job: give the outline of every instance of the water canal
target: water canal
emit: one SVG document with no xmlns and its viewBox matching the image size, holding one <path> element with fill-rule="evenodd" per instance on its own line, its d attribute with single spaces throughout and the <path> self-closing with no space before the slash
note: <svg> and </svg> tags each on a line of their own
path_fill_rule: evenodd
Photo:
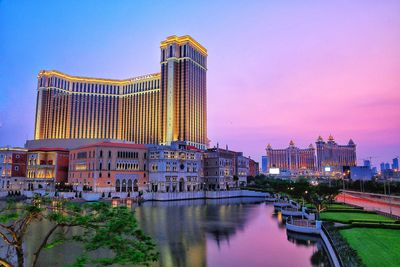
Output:
<svg viewBox="0 0 400 267">
<path fill-rule="evenodd" d="M 253 198 L 230 198 L 232 199 L 175 201 L 165 202 L 146 202 L 140 205 L 132 207 L 142 228 L 156 240 L 160 254 L 160 260 L 153 266 L 231 266 L 275 266 L 298 266 L 330 266 L 329 259 L 320 238 L 294 234 L 287 234 L 284 223 L 279 215 L 275 215 L 273 205 Z M 71 262 L 79 252 L 79 246 L 68 243 L 44 252 L 40 261 L 40 266 L 62 266 Z M 50 226 L 45 221 L 34 225 L 30 231 L 29 235 L 37 235 Z M 35 244 L 27 244 L 28 247 Z M 33 238 L 29 240 L 38 240 Z"/>
</svg>

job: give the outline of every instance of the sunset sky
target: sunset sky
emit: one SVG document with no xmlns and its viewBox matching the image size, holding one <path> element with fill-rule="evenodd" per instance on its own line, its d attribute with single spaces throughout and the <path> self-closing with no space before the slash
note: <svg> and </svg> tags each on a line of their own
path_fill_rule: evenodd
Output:
<svg viewBox="0 0 400 267">
<path fill-rule="evenodd" d="M 110 78 L 127 78 L 160 71 L 159 58 L 159 42 L 169 35 L 190 35 L 208 49 L 208 134 L 211 143 L 241 151 L 259 161 L 268 143 L 274 148 L 287 147 L 291 138 L 300 147 L 306 147 L 320 135 L 326 139 L 331 133 L 339 143 L 347 143 L 351 137 L 356 143 L 358 160 L 371 156 L 375 166 L 400 154 L 400 1 L 375 0 L 345 1 L 102 1 L 22 1 L 0 0 L 0 145 L 23 146 L 26 139 L 33 139 L 36 98 L 37 73 L 42 69 L 54 69 L 73 75 Z"/>
</svg>

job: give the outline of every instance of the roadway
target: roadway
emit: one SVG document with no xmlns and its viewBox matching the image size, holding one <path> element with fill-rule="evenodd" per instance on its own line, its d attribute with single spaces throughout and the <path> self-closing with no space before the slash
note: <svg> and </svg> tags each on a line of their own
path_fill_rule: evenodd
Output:
<svg viewBox="0 0 400 267">
<path fill-rule="evenodd" d="M 344 203 L 360 206 L 367 210 L 375 211 L 379 211 L 400 216 L 400 205 L 398 204 L 389 203 L 388 204 L 389 200 L 375 199 L 370 196 L 358 193 L 357 194 L 353 193 L 346 192 L 342 192 L 335 198 L 339 202 L 346 202 Z"/>
</svg>

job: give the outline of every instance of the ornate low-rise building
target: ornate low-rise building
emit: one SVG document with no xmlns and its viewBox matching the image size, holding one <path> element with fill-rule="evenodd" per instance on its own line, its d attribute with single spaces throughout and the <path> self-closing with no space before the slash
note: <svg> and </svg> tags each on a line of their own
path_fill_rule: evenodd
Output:
<svg viewBox="0 0 400 267">
<path fill-rule="evenodd" d="M 149 153 L 148 163 L 149 165 L 149 179 L 151 187 L 151 191 L 156 192 L 182 192 L 203 190 L 203 184 L 202 151 L 192 146 L 188 146 L 185 142 L 172 142 L 171 146 L 155 145 L 148 145 Z"/>
<path fill-rule="evenodd" d="M 56 183 L 63 183 L 67 182 L 68 172 L 69 155 L 69 151 L 61 148 L 39 148 L 37 149 L 28 150 L 27 155 L 27 171 L 25 184 L 25 188 L 29 190 L 39 189 L 50 190 L 54 190 Z"/>
<path fill-rule="evenodd" d="M 208 149 L 204 154 L 204 181 L 206 185 L 206 190 L 228 190 L 236 187 L 237 185 L 236 181 L 233 180 L 235 165 L 234 158 L 231 153 L 228 149 L 224 150 L 217 147 L 218 148 Z"/>
<path fill-rule="evenodd" d="M 244 156 L 242 152 L 238 153 L 236 153 L 236 169 L 235 167 L 236 171 L 235 176 L 239 177 L 238 178 L 238 184 L 239 186 L 246 185 L 247 183 L 247 178 L 249 175 L 249 171 L 250 159 Z"/>
<path fill-rule="evenodd" d="M 250 158 L 249 159 L 249 171 L 248 176 L 250 176 L 254 177 L 258 175 L 259 175 L 259 163 Z"/>
<path fill-rule="evenodd" d="M 96 192 L 131 192 L 147 190 L 149 189 L 147 170 L 147 159 L 148 151 L 145 145 L 139 144 L 115 142 L 101 142 L 95 144 L 79 147 L 70 151 L 70 159 L 68 180 L 69 184 L 72 184 L 74 189 L 79 191 L 84 190 L 88 190 Z"/>
<path fill-rule="evenodd" d="M 5 190 L 22 190 L 26 174 L 27 153 L 27 149 L 19 148 L 15 148 L 5 147 L 0 149 L 0 189 Z"/>
</svg>

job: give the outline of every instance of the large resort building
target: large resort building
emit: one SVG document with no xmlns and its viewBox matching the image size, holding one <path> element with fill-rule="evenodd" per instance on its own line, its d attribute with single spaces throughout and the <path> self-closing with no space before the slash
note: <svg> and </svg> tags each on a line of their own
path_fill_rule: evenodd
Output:
<svg viewBox="0 0 400 267">
<path fill-rule="evenodd" d="M 322 175 L 341 174 L 345 169 L 356 165 L 356 145 L 351 138 L 347 145 L 340 145 L 336 143 L 332 135 L 330 135 L 326 143 L 320 135 L 316 142 L 316 150 L 311 143 L 308 148 L 302 149 L 296 147 L 293 141 L 290 141 L 289 147 L 282 149 L 273 149 L 269 144 L 266 149 L 266 160 L 268 170 L 273 169 L 277 169 L 279 173 L 286 173 L 290 175 L 313 175 L 318 174 Z"/>
<path fill-rule="evenodd" d="M 228 190 L 246 184 L 248 175 L 257 175 L 259 166 L 240 152 L 216 149 L 208 149 L 207 126 L 207 93 L 206 88 L 207 50 L 190 36 L 170 36 L 160 43 L 160 72 L 122 80 L 73 76 L 53 70 L 41 70 L 38 76 L 34 140 L 28 140 L 24 154 L 26 165 L 25 185 L 21 186 L 29 190 L 49 190 L 53 189 L 100 192 L 104 194 L 108 192 L 192 192 L 206 190 Z M 8 155 L 1 169 L 9 177 L 10 170 Z M 14 189 L 8 180 L 2 178 L 0 185 L 9 190 Z"/>
<path fill-rule="evenodd" d="M 206 82 L 207 60 L 207 50 L 190 36 L 171 36 L 160 43 L 161 53 L 161 72 L 123 80 L 96 78 L 89 78 L 69 75 L 56 71 L 39 71 L 38 80 L 37 103 L 34 140 L 41 140 L 55 139 L 60 140 L 83 139 L 109 139 L 129 141 L 139 144 L 158 144 L 169 145 L 174 141 L 186 141 L 188 145 L 194 146 L 200 149 L 205 149 L 207 142 Z"/>
<path fill-rule="evenodd" d="M 274 168 L 289 171 L 293 174 L 304 174 L 302 175 L 313 173 L 316 169 L 315 149 L 312 144 L 307 148 L 303 149 L 296 147 L 293 141 L 291 140 L 288 147 L 284 149 L 273 149 L 270 144 L 267 147 L 266 152 L 268 160 L 269 169 Z"/>
<path fill-rule="evenodd" d="M 356 145 L 351 138 L 347 145 L 340 145 L 336 143 L 332 135 L 330 135 L 326 143 L 320 135 L 316 142 L 317 150 L 317 167 L 319 171 L 323 173 L 328 172 L 343 172 L 343 167 L 349 167 L 356 166 L 357 161 L 356 154 Z"/>
</svg>

